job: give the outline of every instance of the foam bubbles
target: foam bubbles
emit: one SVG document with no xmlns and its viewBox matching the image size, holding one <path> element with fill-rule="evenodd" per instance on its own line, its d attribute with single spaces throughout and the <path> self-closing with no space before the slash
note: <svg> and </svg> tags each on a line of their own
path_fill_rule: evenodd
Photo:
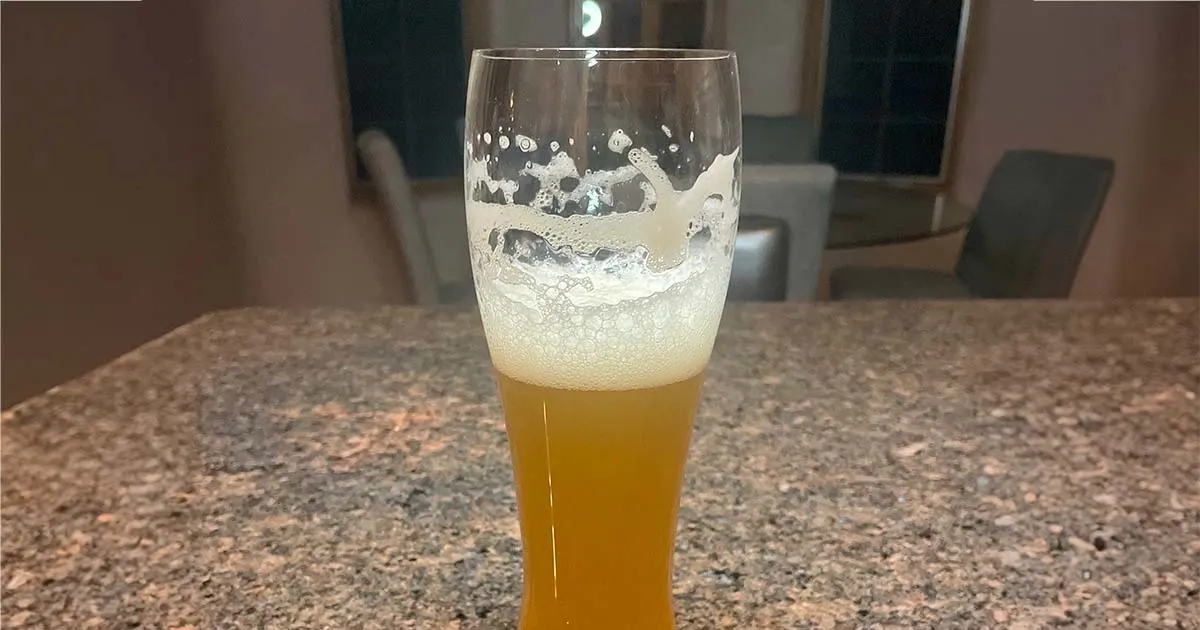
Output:
<svg viewBox="0 0 1200 630">
<path fill-rule="evenodd" d="M 498 143 L 501 149 L 508 149 L 510 145 L 510 139 L 505 135 L 500 135 L 498 139 Z"/>
<path fill-rule="evenodd" d="M 505 282 L 502 273 L 477 275 L 479 305 L 494 367 L 512 378 L 540 385 L 568 389 L 621 390 L 654 387 L 684 380 L 702 371 L 707 363 L 719 322 L 729 275 L 729 261 L 723 256 L 699 256 L 671 273 L 660 277 L 632 268 L 606 275 L 598 270 L 574 269 L 568 276 L 546 267 L 523 266 L 526 279 Z M 566 289 L 559 289 L 556 280 L 565 280 Z"/>
<path fill-rule="evenodd" d="M 688 190 L 675 190 L 651 153 L 637 147 L 627 151 L 628 165 L 609 171 L 586 172 L 582 177 L 566 152 L 557 152 L 544 164 L 530 163 L 521 174 L 534 176 L 540 184 L 536 198 L 528 205 L 512 203 L 516 182 L 490 180 L 483 160 L 469 162 L 467 172 L 468 190 L 481 183 L 504 192 L 505 203 L 467 202 L 467 219 L 480 309 L 494 366 L 510 377 L 535 384 L 563 388 L 610 390 L 653 387 L 683 380 L 700 372 L 707 363 L 723 307 L 731 263 L 730 246 L 735 235 L 736 209 L 734 182 L 736 155 L 719 156 Z M 612 185 L 640 176 L 648 199 L 639 211 L 598 215 L 560 215 L 545 211 L 555 202 L 583 194 L 611 194 Z M 506 252 L 502 242 L 512 230 L 536 233 L 539 247 L 551 247 L 559 256 L 528 258 L 511 252 L 531 252 L 529 243 L 514 241 Z M 582 182 L 569 193 L 559 189 L 563 177 L 578 177 Z M 609 140 L 610 147 L 630 139 L 616 131 Z M 695 232 L 707 227 L 710 238 L 691 240 Z M 610 253 L 604 256 L 589 255 L 602 249 Z"/>
<path fill-rule="evenodd" d="M 518 148 L 523 152 L 528 152 L 535 151 L 539 145 L 531 138 L 525 135 L 517 134 L 516 139 Z"/>
<path fill-rule="evenodd" d="M 634 143 L 623 130 L 617 129 L 609 136 L 608 145 L 609 150 L 615 153 L 622 153 Z"/>
</svg>

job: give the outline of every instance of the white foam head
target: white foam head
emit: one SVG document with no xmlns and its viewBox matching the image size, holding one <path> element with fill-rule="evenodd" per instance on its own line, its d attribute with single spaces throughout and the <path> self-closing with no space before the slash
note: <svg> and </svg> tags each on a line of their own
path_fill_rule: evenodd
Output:
<svg viewBox="0 0 1200 630">
<path fill-rule="evenodd" d="M 681 381 L 702 371 L 710 355 L 726 294 L 737 214 L 736 155 L 719 156 L 688 190 L 675 190 L 651 153 L 632 147 L 628 166 L 580 175 L 567 153 L 557 153 L 543 165 L 530 163 L 521 173 L 539 180 L 538 194 L 528 205 L 513 203 L 517 182 L 492 180 L 485 159 L 467 163 L 467 218 L 479 305 L 494 366 L 509 377 L 539 385 L 568 389 L 619 390 L 653 387 Z M 598 215 L 578 214 L 563 216 L 545 210 L 568 202 L 611 193 L 612 186 L 640 177 L 645 198 L 639 211 Z M 528 243 L 504 243 L 508 229 L 535 233 L 556 256 L 530 256 Z M 470 192 L 481 184 L 504 199 L 503 203 L 472 201 Z M 581 181 L 572 191 L 562 191 L 560 181 L 572 177 Z M 614 133 L 612 145 L 626 150 L 624 133 Z M 595 257 L 597 250 L 613 253 Z"/>
</svg>

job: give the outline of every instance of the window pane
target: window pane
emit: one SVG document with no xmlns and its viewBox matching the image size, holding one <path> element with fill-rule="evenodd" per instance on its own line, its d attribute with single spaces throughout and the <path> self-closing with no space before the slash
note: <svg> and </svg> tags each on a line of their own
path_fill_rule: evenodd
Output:
<svg viewBox="0 0 1200 630">
<path fill-rule="evenodd" d="M 910 62 L 898 61 L 893 64 L 888 99 L 888 108 L 889 118 L 897 116 L 906 117 L 918 117 L 940 121 L 945 121 L 948 110 L 953 74 L 952 61 L 948 63 Z"/>
<path fill-rule="evenodd" d="M 880 57 L 886 54 L 893 36 L 894 7 L 898 1 L 902 3 L 909 0 L 831 0 L 829 17 L 828 48 L 830 56 Z"/>
<path fill-rule="evenodd" d="M 952 61 L 956 53 L 960 19 L 962 8 L 962 0 L 906 0 L 900 3 L 900 10 L 898 18 L 896 48 L 896 55 L 918 55 Z"/>
<path fill-rule="evenodd" d="M 705 6 L 703 2 L 672 2 L 661 4 L 660 35 L 658 46 L 672 48 L 700 48 L 704 46 L 705 14 Z"/>
<path fill-rule="evenodd" d="M 371 128 L 380 128 L 390 136 L 400 152 L 410 175 L 414 177 L 458 177 L 461 170 L 461 147 L 457 137 L 456 122 L 462 116 L 465 98 L 465 70 L 462 39 L 462 21 L 459 0 L 422 1 L 418 0 L 340 0 L 352 129 L 355 135 Z M 366 179 L 365 170 L 359 165 L 359 178 Z"/>
<path fill-rule="evenodd" d="M 839 123 L 823 124 L 819 153 L 821 161 L 835 164 L 839 171 L 853 173 L 874 172 L 878 170 L 878 148 L 880 124 L 873 122 L 855 122 Z"/>
<path fill-rule="evenodd" d="M 944 124 L 912 122 L 887 123 L 884 127 L 880 174 L 934 176 L 939 175 L 945 130 Z"/>
<path fill-rule="evenodd" d="M 826 76 L 824 111 L 829 120 L 834 121 L 880 117 L 884 113 L 883 89 L 885 74 L 885 63 L 881 61 L 869 62 L 861 62 L 830 59 Z"/>
</svg>

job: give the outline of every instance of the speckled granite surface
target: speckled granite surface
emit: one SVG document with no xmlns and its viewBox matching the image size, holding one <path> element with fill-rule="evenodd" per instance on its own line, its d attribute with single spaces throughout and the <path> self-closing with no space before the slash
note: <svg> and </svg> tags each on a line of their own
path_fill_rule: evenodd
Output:
<svg viewBox="0 0 1200 630">
<path fill-rule="evenodd" d="M 693 441 L 676 558 L 676 603 L 681 628 L 1200 627 L 1200 436 L 1197 301 L 1115 303 L 912 303 L 736 307 L 726 314 Z M 505 437 L 476 314 L 395 309 L 364 312 L 237 311 L 210 315 L 79 380 L 16 408 L 3 421 L 3 628 L 512 628 L 519 598 L 519 544 Z"/>
</svg>

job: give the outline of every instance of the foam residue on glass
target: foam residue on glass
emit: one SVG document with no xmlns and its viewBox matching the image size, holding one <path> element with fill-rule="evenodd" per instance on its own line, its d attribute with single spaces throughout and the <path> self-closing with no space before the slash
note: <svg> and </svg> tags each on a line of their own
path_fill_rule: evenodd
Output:
<svg viewBox="0 0 1200 630">
<path fill-rule="evenodd" d="M 553 141 L 550 156 L 541 163 L 531 159 L 538 142 L 517 134 L 514 145 L 530 157 L 515 179 L 497 178 L 490 157 L 467 160 L 467 191 L 483 190 L 483 195 L 468 194 L 467 219 L 479 306 L 495 367 L 511 377 L 543 386 L 582 389 L 628 389 L 658 386 L 686 379 L 702 370 L 711 351 L 728 283 L 738 203 L 735 181 L 738 154 L 721 155 L 684 190 L 676 189 L 651 152 L 638 146 L 620 129 L 609 134 L 607 149 L 624 157 L 625 164 L 606 170 L 579 172 L 574 160 Z M 636 183 L 642 194 L 635 208 L 613 199 L 615 189 Z M 527 190 L 536 182 L 536 193 L 520 202 L 523 181 Z M 509 139 L 501 134 L 498 144 L 506 149 Z"/>
</svg>

